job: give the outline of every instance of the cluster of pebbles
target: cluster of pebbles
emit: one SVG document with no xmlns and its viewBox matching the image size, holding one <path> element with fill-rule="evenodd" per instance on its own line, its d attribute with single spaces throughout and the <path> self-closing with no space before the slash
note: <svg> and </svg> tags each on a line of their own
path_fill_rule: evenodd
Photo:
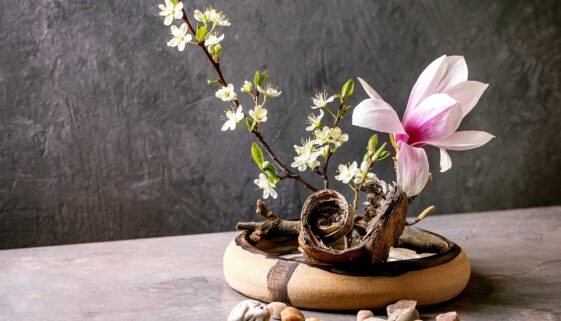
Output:
<svg viewBox="0 0 561 321">
<path fill-rule="evenodd" d="M 227 321 L 322 321 L 321 319 L 314 317 L 305 318 L 302 312 L 281 302 L 273 302 L 267 305 L 258 301 L 252 300 L 244 300 L 235 306 L 229 314 Z M 416 309 L 417 302 L 412 300 L 401 300 L 386 307 L 386 311 L 388 316 L 387 319 L 379 317 L 375 317 L 372 311 L 366 310 L 362 310 L 357 313 L 357 321 L 421 321 L 419 313 Z M 448 312 L 450 313 L 441 314 L 436 317 L 436 321 L 460 321 L 456 312 Z"/>
</svg>

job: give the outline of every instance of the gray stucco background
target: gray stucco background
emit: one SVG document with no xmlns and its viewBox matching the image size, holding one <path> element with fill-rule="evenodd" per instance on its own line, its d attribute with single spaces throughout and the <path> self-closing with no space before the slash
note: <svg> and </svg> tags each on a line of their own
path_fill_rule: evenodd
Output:
<svg viewBox="0 0 561 321">
<path fill-rule="evenodd" d="M 0 248 L 19 247 L 231 230 L 237 220 L 254 219 L 254 203 L 259 194 L 252 182 L 258 172 L 249 155 L 251 136 L 241 130 L 225 133 L 219 131 L 224 104 L 214 98 L 214 91 L 205 84 L 213 73 L 198 48 L 189 47 L 182 53 L 166 46 L 169 32 L 158 15 L 157 1 L 107 0 L 88 1 L 42 0 L 37 1 L 0 2 Z M 286 163 L 292 159 L 292 145 L 305 135 L 303 117 L 309 112 L 310 96 L 319 88 L 334 92 L 347 78 L 362 76 L 375 86 L 379 93 L 402 113 L 414 80 L 427 64 L 442 54 L 463 54 L 467 59 L 471 79 L 491 83 L 488 91 L 460 128 L 490 131 L 497 136 L 490 144 L 470 152 L 451 152 L 454 167 L 445 174 L 438 173 L 438 153 L 431 148 L 429 153 L 434 179 L 428 191 L 411 206 L 412 215 L 429 204 L 437 205 L 439 213 L 447 213 L 561 204 L 561 86 L 561 2 L 497 0 L 443 1 L 234 1 L 216 0 L 211 3 L 228 14 L 232 22 L 224 42 L 223 67 L 226 79 L 238 87 L 258 69 L 267 69 L 284 93 L 269 107 L 269 122 L 264 128 L 264 135 Z M 280 184 L 278 200 L 270 202 L 272 208 L 287 217 L 296 217 L 307 192 L 291 182 Z M 348 118 L 343 127 L 352 137 L 332 164 L 359 158 L 371 132 L 350 126 Z M 393 179 L 390 162 L 379 167 L 379 176 Z M 201 7 L 209 2 L 187 1 L 187 8 Z M 357 86 L 355 105 L 365 94 Z"/>
</svg>

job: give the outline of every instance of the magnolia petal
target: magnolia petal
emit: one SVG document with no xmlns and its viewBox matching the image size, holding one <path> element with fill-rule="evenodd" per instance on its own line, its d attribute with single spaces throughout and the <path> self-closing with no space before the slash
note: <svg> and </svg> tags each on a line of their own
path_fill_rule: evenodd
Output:
<svg viewBox="0 0 561 321">
<path fill-rule="evenodd" d="M 405 143 L 401 143 L 396 173 L 397 177 L 397 184 L 408 197 L 413 197 L 420 193 L 426 185 L 429 179 L 429 165 L 426 153 L 423 149 L 411 146 Z"/>
<path fill-rule="evenodd" d="M 472 149 L 477 148 L 485 144 L 495 137 L 495 136 L 486 132 L 480 131 L 459 131 L 455 132 L 446 138 L 438 140 L 428 141 L 425 143 L 435 146 L 449 150 L 459 151 Z"/>
<path fill-rule="evenodd" d="M 435 140 L 447 137 L 457 130 L 462 120 L 462 109 L 455 99 L 446 94 L 434 94 L 423 100 L 413 111 L 403 125 L 406 131 L 409 136 L 408 143 L 418 145 L 430 140 Z"/>
<path fill-rule="evenodd" d="M 383 100 L 379 94 L 369 85 L 366 81 L 359 77 L 357 77 L 363 88 L 367 94 L 370 98 L 379 100 Z"/>
<path fill-rule="evenodd" d="M 475 81 L 465 81 L 457 84 L 444 90 L 444 94 L 445 93 L 449 95 L 456 100 L 462 106 L 463 116 L 469 113 L 477 103 L 482 95 L 489 85 L 488 84 Z"/>
<path fill-rule="evenodd" d="M 452 162 L 450 157 L 446 150 L 442 148 L 440 148 L 440 172 L 445 172 L 451 168 L 452 166 Z"/>
<path fill-rule="evenodd" d="M 405 121 L 409 115 L 424 98 L 432 94 L 437 87 L 445 72 L 447 67 L 447 63 L 446 56 L 444 55 L 433 61 L 429 66 L 428 65 L 421 74 L 412 89 L 403 120 Z"/>
<path fill-rule="evenodd" d="M 381 132 L 390 133 L 397 133 L 404 134 L 405 131 L 395 110 L 388 104 L 382 100 L 370 99 L 364 100 L 355 107 L 352 116 L 352 124 L 356 126 L 362 127 Z"/>
<path fill-rule="evenodd" d="M 436 87 L 436 92 L 441 92 L 446 89 L 459 83 L 467 81 L 468 77 L 468 70 L 467 65 L 463 56 L 446 56 L 447 63 L 447 67 L 444 75 L 440 81 L 437 89 Z"/>
</svg>

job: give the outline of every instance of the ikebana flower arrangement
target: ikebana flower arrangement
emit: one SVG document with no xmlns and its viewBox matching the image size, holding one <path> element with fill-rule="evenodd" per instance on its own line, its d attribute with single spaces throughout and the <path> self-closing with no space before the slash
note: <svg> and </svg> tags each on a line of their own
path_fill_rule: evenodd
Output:
<svg viewBox="0 0 561 321">
<path fill-rule="evenodd" d="M 404 115 L 400 118 L 392 106 L 364 79 L 357 78 L 367 96 L 353 108 L 350 103 L 356 85 L 352 79 L 345 82 L 339 93 L 329 94 L 320 90 L 312 96 L 309 116 L 302 123 L 309 135 L 294 145 L 294 156 L 291 161 L 281 160 L 266 140 L 267 124 L 279 110 L 272 107 L 275 98 L 282 94 L 281 90 L 270 81 L 268 72 L 257 71 L 252 79 L 236 85 L 227 81 L 221 69 L 222 41 L 225 37 L 224 30 L 232 25 L 224 13 L 211 8 L 189 12 L 180 0 L 166 0 L 160 7 L 165 26 L 170 26 L 171 39 L 166 44 L 182 52 L 188 46 L 197 47 L 214 70 L 215 78 L 208 81 L 217 99 L 224 103 L 222 131 L 244 130 L 254 137 L 255 141 L 248 149 L 256 163 L 256 187 L 261 190 L 263 199 L 278 199 L 276 187 L 287 180 L 295 181 L 310 191 L 310 195 L 304 204 L 299 221 L 285 220 L 268 209 L 262 199 L 257 200 L 257 213 L 265 217 L 263 222 L 239 222 L 237 228 L 245 231 L 244 243 L 257 246 L 262 241 L 284 236 L 297 236 L 298 250 L 306 263 L 311 265 L 360 266 L 363 270 L 388 261 L 392 247 L 396 247 L 405 229 L 430 215 L 435 207 L 426 208 L 415 220 L 406 220 L 407 207 L 425 188 L 431 180 L 429 164 L 425 148 L 440 148 L 440 172 L 446 171 L 453 166 L 448 151 L 460 151 L 481 147 L 495 136 L 481 131 L 458 131 L 461 121 L 475 106 L 488 85 L 480 82 L 468 80 L 468 68 L 462 56 L 441 56 L 428 65 L 413 86 Z M 342 131 L 340 124 L 350 118 L 353 125 L 369 129 L 375 132 L 365 144 L 363 157 L 357 160 L 349 159 L 345 164 L 332 164 L 332 157 L 343 145 L 352 143 L 349 134 Z M 378 178 L 374 172 L 377 162 L 392 161 L 396 174 L 395 182 L 386 182 Z M 348 186 L 353 192 L 353 200 L 348 203 L 341 193 L 330 188 L 332 178 Z M 388 134 L 391 145 L 378 143 L 378 134 Z"/>
</svg>

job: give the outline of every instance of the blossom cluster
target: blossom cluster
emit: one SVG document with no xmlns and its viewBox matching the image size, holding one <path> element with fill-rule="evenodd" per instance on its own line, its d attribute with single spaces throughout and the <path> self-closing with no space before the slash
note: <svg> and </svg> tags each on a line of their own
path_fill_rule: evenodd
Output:
<svg viewBox="0 0 561 321">
<path fill-rule="evenodd" d="M 324 110 L 328 110 L 329 113 L 337 119 L 337 117 L 329 108 L 328 104 L 334 101 L 335 96 L 328 97 L 327 92 L 318 92 L 312 99 L 313 104 L 312 109 L 319 109 L 319 114 L 312 113 L 308 115 L 306 122 L 307 126 L 305 131 L 312 131 L 314 136 L 302 140 L 302 146 L 294 145 L 296 155 L 293 162 L 291 163 L 291 167 L 296 168 L 300 171 L 305 171 L 308 167 L 314 172 L 320 164 L 319 157 L 327 158 L 329 154 L 334 152 L 344 143 L 348 141 L 348 134 L 342 132 L 340 128 L 336 126 L 330 127 L 323 124 L 322 121 L 325 115 Z"/>
<path fill-rule="evenodd" d="M 431 176 L 425 147 L 434 146 L 440 149 L 440 172 L 448 171 L 453 166 L 448 151 L 460 151 L 480 147 L 495 137 L 483 131 L 458 131 L 461 121 L 475 106 L 488 85 L 480 82 L 468 80 L 467 64 L 462 56 L 442 56 L 430 64 L 421 74 L 412 89 L 403 118 L 399 118 L 394 108 L 388 103 L 363 79 L 358 78 L 368 97 L 356 106 L 352 114 L 353 125 L 388 134 L 395 151 L 394 163 L 397 184 L 410 199 L 423 191 Z M 220 57 L 224 35 L 220 30 L 232 24 L 222 12 L 210 7 L 203 10 L 194 10 L 193 14 L 196 24 L 191 24 L 181 0 L 165 0 L 159 7 L 159 15 L 164 18 L 164 25 L 170 26 L 171 37 L 166 45 L 183 51 L 188 43 L 201 47 L 217 72 L 217 79 L 207 81 L 220 87 L 215 92 L 215 97 L 228 104 L 221 131 L 235 130 L 239 126 L 245 128 L 259 139 L 259 144 L 252 144 L 251 154 L 261 172 L 254 182 L 263 192 L 263 198 L 277 198 L 276 185 L 281 179 L 288 178 L 296 179 L 312 190 L 316 189 L 282 163 L 265 143 L 261 134 L 261 125 L 270 119 L 266 104 L 270 99 L 278 97 L 282 92 L 274 85 L 266 81 L 269 73 L 257 71 L 252 82 L 247 79 L 239 89 L 249 97 L 252 107 L 245 111 L 233 84 L 225 81 L 220 70 Z M 312 98 L 312 112 L 307 116 L 305 129 L 311 135 L 301 141 L 301 145 L 294 145 L 295 155 L 290 167 L 302 172 L 308 169 L 322 176 L 325 188 L 328 188 L 328 168 L 330 157 L 349 139 L 349 135 L 342 131 L 339 123 L 351 108 L 347 101 L 354 91 L 354 82 L 350 80 L 343 85 L 340 93 L 330 96 L 325 91 L 317 92 Z M 378 137 L 375 133 L 369 140 L 362 162 L 354 161 L 338 165 L 336 179 L 350 186 L 355 193 L 355 209 L 360 187 L 376 178 L 372 170 L 375 163 L 392 155 L 385 148 L 385 143 L 378 147 Z M 264 147 L 272 163 L 266 161 L 260 146 Z M 177 25 L 173 24 L 176 19 L 183 22 Z M 283 171 L 282 175 L 277 175 L 277 169 Z M 325 166 L 320 168 L 322 158 Z M 332 106 L 338 102 L 337 110 Z"/>
<path fill-rule="evenodd" d="M 260 124 L 267 122 L 268 118 L 268 112 L 265 106 L 268 100 L 280 96 L 282 92 L 276 86 L 269 82 L 265 83 L 269 73 L 257 71 L 252 82 L 245 80 L 239 91 L 247 94 L 250 98 L 254 106 L 245 114 L 233 84 L 222 86 L 216 91 L 215 96 L 222 101 L 232 104 L 231 109 L 225 111 L 225 122 L 221 129 L 222 131 L 235 130 L 245 117 L 245 123 L 241 123 L 248 131 L 258 133 L 260 130 Z M 251 151 L 254 159 L 259 168 L 262 172 L 254 182 L 258 187 L 263 190 L 263 198 L 271 197 L 276 198 L 277 194 L 275 190 L 276 183 L 279 179 L 274 166 L 265 160 L 261 149 L 254 143 Z"/>
<path fill-rule="evenodd" d="M 219 35 L 218 31 L 219 27 L 226 27 L 232 25 L 224 14 L 212 8 L 207 8 L 203 11 L 197 10 L 194 11 L 194 18 L 201 24 L 197 24 L 197 28 L 193 35 L 190 32 L 188 22 L 183 22 L 179 27 L 172 25 L 170 29 L 172 37 L 166 44 L 171 47 L 177 47 L 179 51 L 183 51 L 187 44 L 203 44 L 216 62 L 222 50 L 221 42 L 224 38 L 224 34 Z M 165 3 L 159 5 L 160 11 L 159 15 L 164 17 L 164 23 L 167 27 L 172 24 L 174 19 L 181 20 L 185 20 L 186 15 L 182 1 L 177 0 L 165 0 Z M 193 42 L 193 36 L 194 36 L 198 42 Z"/>
</svg>

